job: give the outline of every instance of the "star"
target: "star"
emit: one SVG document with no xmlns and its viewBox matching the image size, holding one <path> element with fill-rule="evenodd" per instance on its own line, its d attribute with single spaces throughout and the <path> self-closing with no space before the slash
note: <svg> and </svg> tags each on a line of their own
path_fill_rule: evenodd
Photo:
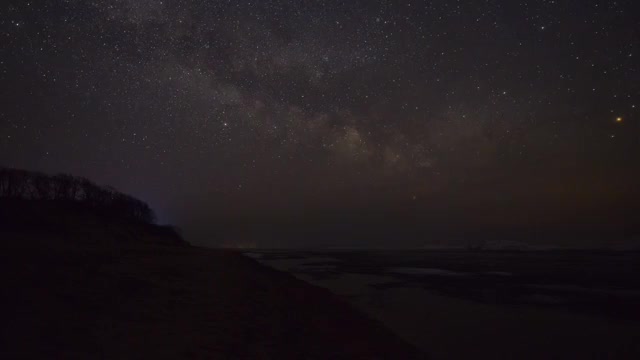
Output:
<svg viewBox="0 0 640 360">
<path fill-rule="evenodd" d="M 503 189 L 501 184 L 516 187 L 523 173 L 535 173 L 541 183 L 557 181 L 555 171 L 580 152 L 585 173 L 612 168 L 629 179 L 638 178 L 640 166 L 621 155 L 639 153 L 640 143 L 624 131 L 635 130 L 638 99 L 636 43 L 627 39 L 637 26 L 633 2 L 624 0 L 616 5 L 615 24 L 597 8 L 598 0 L 583 0 L 588 5 L 536 6 L 528 11 L 500 10 L 495 2 L 470 0 L 426 2 L 429 6 L 376 0 L 360 10 L 357 2 L 338 0 L 307 2 L 286 1 L 286 6 L 274 6 L 279 1 L 123 0 L 119 1 L 67 1 L 55 6 L 33 6 L 34 1 L 15 1 L 4 23 L 2 57 L 0 61 L 0 88 L 9 99 L 0 111 L 0 166 L 14 163 L 16 167 L 95 174 L 95 180 L 152 199 L 174 213 L 193 200 L 193 220 L 204 214 L 224 212 L 227 203 L 235 203 L 237 214 L 264 214 L 253 195 L 285 215 L 300 208 L 328 209 L 327 201 L 338 210 L 348 205 L 380 204 L 382 210 L 403 202 L 448 209 L 455 207 L 441 197 L 433 201 L 423 188 L 460 192 L 473 209 L 480 207 L 471 200 Z M 189 177 L 167 170 L 193 169 Z M 463 180 L 477 175 L 478 186 Z M 472 211 L 452 218 L 474 218 Z M 525 209 L 527 201 L 513 203 Z M 571 36 L 579 27 L 582 37 Z M 575 174 L 563 174 L 565 182 Z M 557 200 L 549 194 L 548 204 Z"/>
</svg>

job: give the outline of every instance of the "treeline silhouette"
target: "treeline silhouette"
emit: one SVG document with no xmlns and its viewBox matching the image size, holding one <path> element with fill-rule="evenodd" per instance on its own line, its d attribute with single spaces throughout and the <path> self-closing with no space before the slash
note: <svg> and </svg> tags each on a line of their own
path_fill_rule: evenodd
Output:
<svg viewBox="0 0 640 360">
<path fill-rule="evenodd" d="M 38 172 L 0 167 L 0 200 L 22 200 L 43 201 L 80 206 L 101 214 L 125 220 L 153 224 L 156 219 L 154 212 L 146 203 L 129 195 L 120 192 L 110 187 L 102 187 L 85 178 L 62 174 L 52 176 Z"/>
</svg>

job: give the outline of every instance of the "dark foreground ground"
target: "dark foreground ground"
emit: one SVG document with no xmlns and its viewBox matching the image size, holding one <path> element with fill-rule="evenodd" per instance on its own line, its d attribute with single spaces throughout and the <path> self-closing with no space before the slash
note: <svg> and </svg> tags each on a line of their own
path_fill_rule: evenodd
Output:
<svg viewBox="0 0 640 360">
<path fill-rule="evenodd" d="M 354 306 L 381 321 L 404 339 L 429 352 L 433 359 L 640 359 L 640 252 L 593 251 L 483 252 L 452 251 L 265 251 L 246 254 L 270 266 L 293 273 L 298 277 L 340 295 Z"/>
<path fill-rule="evenodd" d="M 148 242 L 134 242 L 137 234 L 106 227 L 104 231 L 63 235 L 53 235 L 0 231 L 0 271 L 2 283 L 2 313 L 0 340 L 0 358 L 5 359 L 263 359 L 404 359 L 423 358 L 417 351 L 379 323 L 366 317 L 326 290 L 312 286 L 288 274 L 265 267 L 238 253 Z"/>
</svg>

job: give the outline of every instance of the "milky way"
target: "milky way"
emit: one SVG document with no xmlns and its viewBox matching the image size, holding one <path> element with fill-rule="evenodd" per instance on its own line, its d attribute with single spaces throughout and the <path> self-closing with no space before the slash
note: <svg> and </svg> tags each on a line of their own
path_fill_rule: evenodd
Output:
<svg viewBox="0 0 640 360">
<path fill-rule="evenodd" d="M 637 106 L 640 102 L 640 11 L 634 1 L 202 1 L 147 1 L 9 1 L 0 14 L 0 78 L 3 103 L 0 109 L 0 165 L 87 176 L 145 199 L 157 210 L 162 221 L 178 223 L 198 234 L 208 244 L 236 241 L 218 231 L 222 217 L 246 227 L 240 219 L 359 218 L 348 223 L 366 223 L 389 216 L 446 227 L 557 226 L 555 221 L 618 224 L 609 218 L 623 217 L 625 224 L 633 220 L 628 207 L 637 208 L 640 143 Z"/>
</svg>

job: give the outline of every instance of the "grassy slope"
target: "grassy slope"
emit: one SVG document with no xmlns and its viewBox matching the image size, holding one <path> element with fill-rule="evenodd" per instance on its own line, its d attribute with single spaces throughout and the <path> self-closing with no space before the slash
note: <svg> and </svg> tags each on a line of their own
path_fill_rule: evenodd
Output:
<svg viewBox="0 0 640 360">
<path fill-rule="evenodd" d="M 147 237 L 146 241 L 135 241 L 145 237 L 146 231 L 134 226 L 105 223 L 87 216 L 75 227 L 66 226 L 64 231 L 0 230 L 0 255 L 3 307 L 0 347 L 4 358 L 71 358 L 236 359 L 240 358 L 255 359 L 408 359 L 421 357 L 384 327 L 358 313 L 327 291 L 309 285 L 288 275 L 262 266 L 234 252 L 161 244 L 157 234 Z"/>
</svg>

